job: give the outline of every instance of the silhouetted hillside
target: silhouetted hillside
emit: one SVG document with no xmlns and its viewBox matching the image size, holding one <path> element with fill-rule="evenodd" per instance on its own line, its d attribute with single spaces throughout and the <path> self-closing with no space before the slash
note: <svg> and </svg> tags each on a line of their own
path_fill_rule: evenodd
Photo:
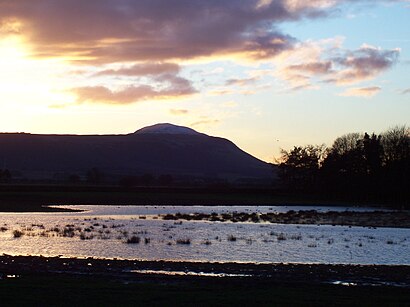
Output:
<svg viewBox="0 0 410 307">
<path fill-rule="evenodd" d="M 0 160 L 2 168 L 11 170 L 14 176 L 33 179 L 43 179 L 55 177 L 59 174 L 75 174 L 83 177 L 90 169 L 95 168 L 102 172 L 111 176 L 122 176 L 139 175 L 147 173 L 155 175 L 168 174 L 175 176 L 191 176 L 197 178 L 218 178 L 232 181 L 240 179 L 258 180 L 272 177 L 272 166 L 244 152 L 229 140 L 199 133 L 192 129 L 166 124 L 160 124 L 141 129 L 134 133 L 125 135 L 42 135 L 10 133 L 0 134 Z"/>
</svg>

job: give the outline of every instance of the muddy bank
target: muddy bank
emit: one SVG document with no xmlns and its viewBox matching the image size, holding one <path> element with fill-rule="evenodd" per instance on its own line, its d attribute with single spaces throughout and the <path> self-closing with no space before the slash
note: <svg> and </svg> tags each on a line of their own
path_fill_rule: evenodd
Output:
<svg viewBox="0 0 410 307">
<path fill-rule="evenodd" d="M 169 280 L 176 280 L 185 278 L 192 279 L 222 279 L 261 280 L 278 283 L 290 283 L 368 285 L 410 287 L 410 266 L 357 265 L 304 264 L 260 264 L 226 263 L 177 262 L 161 261 L 116 260 L 96 259 L 92 258 L 82 259 L 72 258 L 25 256 L 16 256 L 2 255 L 0 259 L 0 277 L 4 278 L 36 274 L 56 274 L 106 277 L 135 282 L 154 279 Z"/>
<path fill-rule="evenodd" d="M 356 226 L 371 227 L 410 228 L 410 211 L 382 211 L 364 212 L 346 211 L 338 212 L 334 211 L 324 212 L 319 212 L 315 210 L 303 210 L 297 211 L 291 210 L 284 213 L 246 213 L 242 212 L 226 213 L 219 214 L 215 213 L 208 214 L 204 213 L 182 214 L 183 213 L 167 214 L 160 216 L 165 220 L 211 221 L 214 222 L 250 222 L 257 223 L 264 222 L 284 224 L 303 224 L 326 225 Z"/>
</svg>

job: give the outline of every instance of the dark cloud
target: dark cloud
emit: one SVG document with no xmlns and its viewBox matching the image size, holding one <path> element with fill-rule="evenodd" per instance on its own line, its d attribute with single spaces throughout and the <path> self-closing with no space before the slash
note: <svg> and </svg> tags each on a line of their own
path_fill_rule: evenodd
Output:
<svg viewBox="0 0 410 307">
<path fill-rule="evenodd" d="M 313 59 L 309 58 L 299 63 L 285 66 L 278 74 L 278 76 L 294 85 L 294 89 L 303 89 L 312 87 L 312 78 L 317 78 L 325 83 L 332 83 L 338 85 L 345 85 L 357 83 L 366 80 L 374 78 L 383 72 L 391 68 L 397 61 L 401 51 L 397 49 L 389 50 L 385 50 L 365 45 L 355 50 L 348 50 L 344 49 L 340 46 L 325 49 L 320 55 Z"/>
<path fill-rule="evenodd" d="M 34 55 L 41 56 L 76 56 L 88 63 L 92 61 L 101 63 L 149 61 L 165 61 L 173 59 L 182 59 L 223 54 L 242 53 L 251 58 L 264 58 L 274 56 L 293 47 L 296 39 L 278 30 L 278 25 L 285 21 L 293 21 L 302 19 L 323 17 L 333 13 L 337 6 L 344 3 L 397 2 L 397 0 L 311 0 L 180 0 L 23 0 L 0 0 L 0 30 L 22 34 L 32 44 Z"/>
<path fill-rule="evenodd" d="M 397 61 L 400 51 L 398 50 L 384 50 L 368 46 L 364 46 L 357 50 L 348 52 L 342 57 L 335 58 L 334 62 L 340 66 L 341 68 L 335 80 L 330 79 L 329 82 L 342 83 L 348 84 L 372 78 L 384 71 L 392 67 Z"/>
<path fill-rule="evenodd" d="M 400 93 L 404 95 L 405 94 L 410 94 L 410 88 L 404 90 Z"/>
<path fill-rule="evenodd" d="M 300 19 L 306 17 L 318 16 L 322 13 L 326 13 L 326 9 L 319 5 L 290 6 L 288 0 L 263 1 L 257 0 L 137 0 L 71 0 L 67 1 L 45 0 L 0 0 L 0 23 L 11 24 L 11 19 L 18 28 L 18 32 L 24 35 L 33 46 L 37 56 L 58 56 L 65 55 L 78 56 L 85 60 L 104 63 L 153 60 L 160 61 L 171 59 L 191 58 L 219 54 L 244 53 L 249 57 L 262 58 L 273 56 L 292 47 L 295 39 L 277 30 L 276 25 L 284 21 Z"/>
<path fill-rule="evenodd" d="M 174 61 L 216 56 L 241 56 L 256 60 L 271 58 L 290 52 L 297 47 L 297 39 L 278 29 L 283 22 L 314 18 L 321 18 L 333 14 L 338 5 L 345 3 L 395 2 L 386 0 L 239 0 L 54 0 L 0 0 L 0 35 L 21 35 L 29 46 L 33 57 L 67 57 L 79 64 L 93 65 L 112 64 L 130 64 L 117 69 L 106 69 L 89 76 L 121 76 L 130 78 L 129 85 L 121 89 L 111 90 L 111 85 L 89 86 L 72 89 L 80 102 L 129 103 L 142 100 L 190 95 L 196 92 L 189 80 L 179 75 L 181 69 Z M 362 48 L 336 57 L 301 63 L 292 63 L 287 70 L 288 77 L 299 75 L 299 79 L 319 75 L 328 83 L 352 83 L 372 77 L 391 67 L 397 59 L 398 51 Z M 142 76 L 150 78 L 153 84 L 147 85 L 133 80 Z M 234 79 L 228 81 L 232 86 L 254 81 Z M 296 85 L 307 87 L 309 83 Z"/>
<path fill-rule="evenodd" d="M 164 91 L 162 91 L 168 95 L 166 96 L 183 96 L 192 94 L 197 93 L 197 91 L 192 85 L 190 81 L 186 79 L 176 75 L 170 74 L 163 74 L 165 75 L 160 75 L 154 79 L 157 80 L 155 81 L 162 83 L 167 83 L 171 85 Z"/>
</svg>

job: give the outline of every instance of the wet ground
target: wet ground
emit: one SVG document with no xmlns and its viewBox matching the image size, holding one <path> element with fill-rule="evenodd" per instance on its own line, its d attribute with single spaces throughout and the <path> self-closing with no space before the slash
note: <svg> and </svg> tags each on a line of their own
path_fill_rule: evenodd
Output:
<svg viewBox="0 0 410 307">
<path fill-rule="evenodd" d="M 13 278 L 19 278 L 26 275 L 39 274 L 56 274 L 97 276 L 118 279 L 129 282 L 138 282 L 146 280 L 155 280 L 159 278 L 165 280 L 176 280 L 181 277 L 196 278 L 221 279 L 262 280 L 281 283 L 338 284 L 348 286 L 390 286 L 406 288 L 410 289 L 410 266 L 342 265 L 310 264 L 255 264 L 233 263 L 208 263 L 186 262 L 152 261 L 108 260 L 90 258 L 84 259 L 53 257 L 17 256 L 2 255 L 0 259 L 0 275 L 2 279 Z"/>
</svg>

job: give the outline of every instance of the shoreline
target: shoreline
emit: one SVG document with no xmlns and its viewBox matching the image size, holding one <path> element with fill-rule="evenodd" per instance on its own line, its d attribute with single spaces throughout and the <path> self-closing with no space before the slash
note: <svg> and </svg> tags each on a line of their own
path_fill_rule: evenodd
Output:
<svg viewBox="0 0 410 307">
<path fill-rule="evenodd" d="M 270 213 L 261 214 L 240 212 L 216 214 L 216 213 L 207 214 L 203 213 L 183 214 L 179 213 L 173 214 L 164 214 L 160 216 L 163 220 L 172 220 L 176 221 L 181 220 L 192 221 L 231 222 L 235 223 L 240 222 L 249 222 L 257 224 L 262 222 L 276 224 L 314 225 L 350 226 L 363 227 L 376 227 L 399 228 L 410 228 L 410 212 L 404 211 L 395 211 L 391 212 L 379 211 L 362 212 L 348 211 L 342 211 L 338 212 L 334 211 L 322 212 L 315 210 L 298 210 L 300 211 L 289 210 L 288 212 Z"/>
<path fill-rule="evenodd" d="M 410 299 L 410 266 L 354 265 L 249 264 L 231 263 L 206 263 L 151 261 L 85 259 L 50 257 L 16 256 L 4 256 L 0 257 L 0 295 L 3 304 L 17 306 L 49 305 L 68 306 L 147 306 L 236 306 L 240 305 L 253 306 L 305 306 L 310 304 L 316 306 L 374 306 L 378 305 L 399 306 L 407 306 Z M 164 274 L 160 272 L 185 272 L 186 274 Z M 144 274 L 144 270 L 158 273 Z M 196 272 L 200 275 L 190 275 L 189 272 Z M 214 275 L 222 272 L 226 275 Z"/>
<path fill-rule="evenodd" d="M 222 279 L 255 280 L 276 283 L 319 284 L 347 284 L 359 286 L 363 285 L 404 287 L 410 289 L 410 265 L 364 265 L 342 264 L 311 264 L 279 263 L 269 264 L 265 263 L 207 262 L 175 261 L 121 260 L 117 259 L 73 258 L 34 256 L 12 256 L 3 254 L 0 258 L 0 274 L 4 279 L 8 276 L 22 276 L 36 274 L 70 276 L 87 275 L 85 276 L 112 278 L 130 282 L 143 281 L 150 278 L 173 279 L 202 279 L 207 280 Z"/>
<path fill-rule="evenodd" d="M 389 266 L 309 265 L 280 264 L 276 265 L 213 264 L 153 262 L 111 260 L 52 258 L 23 256 L 0 256 L 0 296 L 3 305 L 11 306 L 155 306 L 299 306 L 407 306 L 410 299 L 410 266 L 393 267 Z M 132 272 L 135 268 L 143 269 L 190 270 L 210 272 L 226 271 L 255 273 L 255 276 L 241 276 L 219 277 L 182 275 L 142 274 Z"/>
</svg>

